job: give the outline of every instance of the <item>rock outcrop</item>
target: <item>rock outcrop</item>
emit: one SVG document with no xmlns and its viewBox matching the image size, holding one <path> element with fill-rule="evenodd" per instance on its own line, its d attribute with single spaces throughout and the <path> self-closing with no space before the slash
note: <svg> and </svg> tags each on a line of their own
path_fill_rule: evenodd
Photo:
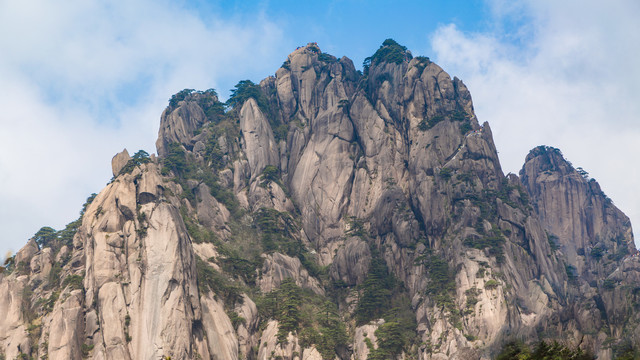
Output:
<svg viewBox="0 0 640 360">
<path fill-rule="evenodd" d="M 120 172 L 125 166 L 131 158 L 127 150 L 128 149 L 123 149 L 123 151 L 115 155 L 112 159 L 112 172 L 114 177 L 119 175 Z"/>
<path fill-rule="evenodd" d="M 503 175 L 489 124 L 477 122 L 468 88 L 425 57 L 415 57 L 395 41 L 387 39 L 359 73 L 349 58 L 335 58 L 311 43 L 292 52 L 277 73 L 257 84 L 240 81 L 225 110 L 214 91 L 185 90 L 173 96 L 161 118 L 156 157 L 139 152 L 131 158 L 125 150 L 112 159 L 114 179 L 84 206 L 81 218 L 60 231 L 41 231 L 10 262 L 0 277 L 0 313 L 10 314 L 0 321 L 0 352 L 8 358 L 27 356 L 54 359 L 369 359 L 488 359 L 506 342 L 516 339 L 532 342 L 558 338 L 609 359 L 640 343 L 640 262 L 628 218 L 613 205 L 594 180 L 588 180 L 554 149 L 540 146 L 528 155 L 520 175 Z"/>
<path fill-rule="evenodd" d="M 546 230 L 548 239 L 554 249 L 564 259 L 570 287 L 568 294 L 572 314 L 566 327 L 596 333 L 597 337 L 622 339 L 638 341 L 639 333 L 637 307 L 639 298 L 638 286 L 640 258 L 634 243 L 630 221 L 603 192 L 595 179 L 590 179 L 586 171 L 580 168 L 576 169 L 566 160 L 558 149 L 540 146 L 530 152 L 520 173 L 521 178 L 530 196 L 534 210 Z M 590 342 L 598 351 L 600 358 L 611 357 L 611 349 L 602 348 L 597 340 L 573 330 L 573 341 Z M 588 310 L 599 309 L 595 313 Z"/>
</svg>

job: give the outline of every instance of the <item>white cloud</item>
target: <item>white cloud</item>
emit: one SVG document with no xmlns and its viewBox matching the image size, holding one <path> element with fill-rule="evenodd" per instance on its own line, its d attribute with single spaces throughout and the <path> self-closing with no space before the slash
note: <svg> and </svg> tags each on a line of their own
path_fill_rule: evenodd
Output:
<svg viewBox="0 0 640 360">
<path fill-rule="evenodd" d="M 73 0 L 64 2 L 0 0 L 0 137 L 0 257 L 8 249 L 17 250 L 43 225 L 61 228 L 77 217 L 82 203 L 91 192 L 99 192 L 110 177 L 110 158 L 123 148 L 153 152 L 160 114 L 170 95 L 186 87 L 200 89 L 215 87 L 223 96 L 239 79 L 259 80 L 272 73 L 295 46 L 290 35 L 258 11 L 230 18 L 183 7 L 184 2 L 140 0 L 120 2 Z M 640 229 L 640 196 L 637 191 L 639 150 L 633 146 L 640 134 L 640 101 L 640 68 L 635 65 L 640 54 L 639 3 L 634 0 L 618 0 L 614 2 L 494 1 L 490 3 L 495 22 L 488 33 L 466 34 L 451 26 L 441 27 L 432 39 L 438 62 L 450 73 L 460 76 L 472 90 L 479 118 L 491 123 L 504 167 L 509 171 L 518 171 L 529 149 L 540 144 L 557 145 L 576 166 L 582 166 L 598 180 L 605 191 Z"/>
<path fill-rule="evenodd" d="M 168 1 L 145 1 L 119 2 L 78 0 L 61 3 L 39 0 L 25 2 L 8 0 L 0 2 L 0 48 L 3 54 L 0 58 L 0 128 L 0 224 L 3 230 L 0 240 L 0 257 L 9 249 L 16 251 L 42 226 L 48 225 L 59 229 L 76 218 L 83 202 L 90 193 L 100 191 L 110 177 L 110 158 L 126 146 L 131 152 L 142 148 L 153 153 L 160 115 L 170 95 L 186 87 L 201 89 L 216 87 L 223 95 L 240 78 L 245 78 L 248 71 L 259 80 L 276 69 L 289 46 L 281 30 L 259 13 L 247 14 L 240 18 L 222 19 L 213 14 L 198 13 Z"/>
<path fill-rule="evenodd" d="M 640 53 L 640 3 L 633 1 L 602 2 L 598 1 L 526 1 L 508 2 L 500 0 L 490 3 L 495 25 L 485 33 L 465 33 L 450 25 L 440 27 L 431 39 L 437 62 L 449 72 L 461 78 L 470 88 L 479 120 L 490 122 L 505 171 L 517 173 L 530 149 L 541 144 L 558 147 L 575 166 L 581 166 L 599 181 L 603 189 L 630 218 L 635 226 L 636 244 L 640 243 L 640 194 L 637 190 L 640 176 L 638 142 L 640 138 L 640 101 L 640 68 L 636 65 Z"/>
</svg>

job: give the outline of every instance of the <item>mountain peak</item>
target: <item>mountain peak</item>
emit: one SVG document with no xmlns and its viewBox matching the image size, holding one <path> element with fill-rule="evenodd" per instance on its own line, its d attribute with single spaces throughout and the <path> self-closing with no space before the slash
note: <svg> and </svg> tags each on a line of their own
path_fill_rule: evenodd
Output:
<svg viewBox="0 0 640 360">
<path fill-rule="evenodd" d="M 58 232 L 48 227 L 40 249 L 33 241 L 9 263 L 0 280 L 0 325 L 0 353 L 8 358 L 91 359 L 297 358 L 314 359 L 417 358 L 485 359 L 493 356 L 505 341 L 566 338 L 567 345 L 579 346 L 609 360 L 614 354 L 609 345 L 640 344 L 639 330 L 640 264 L 633 252 L 629 220 L 600 192 L 596 182 L 584 179 L 554 147 L 538 147 L 528 155 L 520 177 L 503 175 L 489 124 L 479 125 L 468 88 L 426 57 L 414 57 L 405 47 L 388 38 L 366 62 L 364 74 L 358 73 L 350 60 L 323 53 L 315 42 L 294 50 L 275 75 L 259 82 L 240 80 L 227 104 L 220 102 L 215 91 L 186 89 L 173 96 L 161 117 L 156 158 L 141 150 L 131 157 L 125 151 L 113 159 L 114 179 L 97 196 L 89 198 L 80 219 Z"/>
</svg>

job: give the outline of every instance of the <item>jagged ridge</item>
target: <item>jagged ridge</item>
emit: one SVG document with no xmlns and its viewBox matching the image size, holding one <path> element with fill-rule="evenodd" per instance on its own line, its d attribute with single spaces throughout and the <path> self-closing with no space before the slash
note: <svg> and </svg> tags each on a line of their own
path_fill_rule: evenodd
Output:
<svg viewBox="0 0 640 360">
<path fill-rule="evenodd" d="M 22 353 L 54 359 L 88 358 L 249 358 L 356 359 L 410 356 L 421 359 L 489 357 L 508 339 L 534 340 L 563 337 L 570 346 L 581 346 L 607 360 L 628 345 L 638 344 L 640 267 L 628 220 L 604 195 L 595 181 L 584 179 L 555 149 L 540 147 L 529 154 L 519 177 L 502 173 L 488 123 L 478 124 L 467 87 L 425 57 L 416 57 L 393 40 L 387 40 L 358 73 L 349 58 L 334 58 L 312 43 L 291 53 L 276 74 L 259 83 L 239 82 L 225 111 L 214 90 L 200 92 L 186 90 L 175 95 L 162 115 L 157 145 L 159 157 L 121 153 L 113 159 L 114 180 L 87 207 L 72 244 L 28 243 L 1 277 L 0 308 L 14 315 L 0 322 L 0 347 L 10 359 Z M 63 282 L 55 287 L 48 277 L 57 266 Z"/>
</svg>

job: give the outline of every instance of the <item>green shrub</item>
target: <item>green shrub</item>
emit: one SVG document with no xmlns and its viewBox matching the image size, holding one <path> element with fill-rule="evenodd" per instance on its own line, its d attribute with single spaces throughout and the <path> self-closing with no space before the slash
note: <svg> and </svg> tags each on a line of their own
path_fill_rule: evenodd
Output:
<svg viewBox="0 0 640 360">
<path fill-rule="evenodd" d="M 577 270 L 574 265 L 566 264 L 565 267 L 565 271 L 568 277 L 569 281 L 573 283 L 574 282 L 577 280 Z"/>
<path fill-rule="evenodd" d="M 279 142 L 285 140 L 288 133 L 288 124 L 284 123 L 278 115 L 277 109 L 273 107 L 267 96 L 260 87 L 249 80 L 244 80 L 236 84 L 230 97 L 227 102 L 227 105 L 232 107 L 234 111 L 230 112 L 237 114 L 241 107 L 249 98 L 253 98 L 262 112 L 268 120 L 274 135 L 275 142 Z"/>
<path fill-rule="evenodd" d="M 447 181 L 451 178 L 453 171 L 449 168 L 445 167 L 441 169 L 439 173 L 439 176 L 446 181 Z"/>
<path fill-rule="evenodd" d="M 366 324 L 370 321 L 381 317 L 391 304 L 391 299 L 392 291 L 396 284 L 396 279 L 388 270 L 386 263 L 379 254 L 378 250 L 372 247 L 372 257 L 367 275 L 360 287 L 362 295 L 360 297 L 355 310 L 355 317 L 358 325 Z"/>
<path fill-rule="evenodd" d="M 176 142 L 174 142 L 167 145 L 167 153 L 163 160 L 163 166 L 164 164 L 163 172 L 168 174 L 168 171 L 172 171 L 178 175 L 183 175 L 187 173 L 192 170 L 193 165 L 187 160 L 185 151 L 181 144 Z"/>
<path fill-rule="evenodd" d="M 463 136 L 464 135 L 473 130 L 472 127 L 471 123 L 469 121 L 465 121 L 460 127 L 460 132 Z"/>
<path fill-rule="evenodd" d="M 275 319 L 281 324 L 278 335 L 278 342 L 283 342 L 289 332 L 297 333 L 302 348 L 315 346 L 321 354 L 323 359 L 332 359 L 336 357 L 337 350 L 347 345 L 348 339 L 345 323 L 340 316 L 336 304 L 326 300 L 323 296 L 317 295 L 310 291 L 299 288 L 292 279 L 288 278 L 283 281 L 280 287 L 256 299 L 260 317 L 265 320 Z"/>
<path fill-rule="evenodd" d="M 284 342 L 289 332 L 293 332 L 297 330 L 300 322 L 301 290 L 295 283 L 294 279 L 288 278 L 283 280 L 278 290 L 281 295 L 281 304 L 279 316 L 279 330 L 277 336 L 280 343 Z"/>
<path fill-rule="evenodd" d="M 466 334 L 464 335 L 468 342 L 469 340 L 470 342 L 474 341 L 478 339 L 477 336 L 475 336 L 470 334 Z"/>
<path fill-rule="evenodd" d="M 16 273 L 19 275 L 29 275 L 31 270 L 30 268 L 30 264 L 28 262 L 24 261 L 21 261 L 17 264 L 16 269 Z"/>
<path fill-rule="evenodd" d="M 550 344 L 543 341 L 536 345 L 535 349 L 531 355 L 531 359 L 561 359 L 584 360 L 592 360 L 596 358 L 589 353 L 585 353 L 579 348 L 569 348 L 554 341 L 554 342 Z"/>
<path fill-rule="evenodd" d="M 500 353 L 497 355 L 496 360 L 507 360 L 518 359 L 527 360 L 531 359 L 531 352 L 529 347 L 521 341 L 511 342 L 504 345 Z"/>
<path fill-rule="evenodd" d="M 209 121 L 214 121 L 221 116 L 224 115 L 225 105 L 218 100 L 218 95 L 215 89 L 210 89 L 203 91 L 197 91 L 193 89 L 185 89 L 173 95 L 169 101 L 169 109 L 172 110 L 176 108 L 181 100 L 195 101 L 201 108 Z"/>
<path fill-rule="evenodd" d="M 241 106 L 244 102 L 250 98 L 254 98 L 258 104 L 259 108 L 267 108 L 267 103 L 266 105 L 267 100 L 265 96 L 261 93 L 260 86 L 254 83 L 250 80 L 242 80 L 235 85 L 234 89 L 231 90 L 231 95 L 227 101 L 227 105 L 228 105 L 234 108 Z"/>
<path fill-rule="evenodd" d="M 499 284 L 496 280 L 492 279 L 491 279 L 485 282 L 485 289 L 490 290 L 496 289 L 499 285 Z"/>
<path fill-rule="evenodd" d="M 438 123 L 446 119 L 445 118 L 445 117 L 441 115 L 437 115 L 427 119 L 423 119 L 418 125 L 418 129 L 422 131 L 424 131 L 428 130 L 432 128 Z"/>
<path fill-rule="evenodd" d="M 140 151 L 136 152 L 120 171 L 118 174 L 119 175 L 131 173 L 134 169 L 142 164 L 150 163 L 150 157 L 147 152 L 143 150 L 138 150 Z"/>
<path fill-rule="evenodd" d="M 224 251 L 224 255 L 221 250 L 221 254 L 225 257 L 220 258 L 219 261 L 223 270 L 228 273 L 239 277 L 246 283 L 254 286 L 257 275 L 257 270 L 262 266 L 263 258 L 258 256 L 255 259 L 249 260 L 243 258 L 235 251 Z"/>
<path fill-rule="evenodd" d="M 219 101 L 217 92 L 213 89 L 209 89 L 205 91 L 198 91 L 199 96 L 197 98 L 197 102 L 198 104 L 204 112 L 208 120 L 213 122 L 217 122 L 220 118 L 224 116 L 225 110 L 225 104 Z"/>
<path fill-rule="evenodd" d="M 455 111 L 450 114 L 450 117 L 452 121 L 456 121 L 461 122 L 465 121 L 470 125 L 469 121 L 468 123 L 469 117 L 464 110 L 460 107 Z"/>
<path fill-rule="evenodd" d="M 311 43 L 307 45 L 307 49 L 317 54 L 319 54 L 321 50 L 317 44 L 318 43 Z"/>
<path fill-rule="evenodd" d="M 427 57 L 421 56 L 417 56 L 416 59 L 418 60 L 415 66 L 418 68 L 419 75 L 417 76 L 421 76 L 424 70 L 431 62 L 429 58 Z"/>
<path fill-rule="evenodd" d="M 479 301 L 477 296 L 480 294 L 480 290 L 474 287 L 465 291 L 465 295 L 467 296 L 466 307 L 469 308 L 473 308 L 478 302 Z"/>
<path fill-rule="evenodd" d="M 82 355 L 83 358 L 87 358 L 92 350 L 93 350 L 94 346 L 93 344 L 89 344 L 83 343 L 81 347 L 81 351 Z"/>
<path fill-rule="evenodd" d="M 603 282 L 603 288 L 607 290 L 612 290 L 616 288 L 617 283 L 615 280 L 611 279 L 605 279 Z"/>
<path fill-rule="evenodd" d="M 640 359 L 640 353 L 634 345 L 630 339 L 625 339 L 611 346 L 613 352 L 613 358 L 617 360 L 636 360 Z"/>
<path fill-rule="evenodd" d="M 366 75 L 370 66 L 383 62 L 400 64 L 406 60 L 411 60 L 412 57 L 410 52 L 408 52 L 406 47 L 399 44 L 394 39 L 386 39 L 375 53 L 370 57 L 365 58 L 363 65 Z"/>
<path fill-rule="evenodd" d="M 591 257 L 598 261 L 602 258 L 605 252 L 605 251 L 603 248 L 599 247 L 595 247 L 591 250 L 590 255 Z"/>
<path fill-rule="evenodd" d="M 188 233 L 194 243 L 215 243 L 218 239 L 215 233 L 208 229 L 200 225 L 193 219 L 187 214 L 186 208 L 182 207 L 180 211 L 182 218 Z"/>
<path fill-rule="evenodd" d="M 218 134 L 212 133 L 210 137 L 207 140 L 205 147 L 205 158 L 208 164 L 214 171 L 222 169 L 224 162 L 224 154 L 220 148 L 218 141 Z"/>
<path fill-rule="evenodd" d="M 242 209 L 238 200 L 234 193 L 228 189 L 224 188 L 218 181 L 214 180 L 209 182 L 204 182 L 209 186 L 211 195 L 215 198 L 227 208 L 233 216 L 237 218 L 241 215 Z"/>
<path fill-rule="evenodd" d="M 404 344 L 404 339 L 402 335 L 402 330 L 398 322 L 390 321 L 379 326 L 375 333 L 377 340 L 378 348 L 372 351 L 367 359 L 376 360 L 393 359 L 402 352 Z"/>
<path fill-rule="evenodd" d="M 51 245 L 53 241 L 57 239 L 58 235 L 57 231 L 50 227 L 43 227 L 37 231 L 35 235 L 31 238 L 36 241 L 40 248 L 46 247 Z"/>
<path fill-rule="evenodd" d="M 278 184 L 282 187 L 280 177 L 280 170 L 276 167 L 272 165 L 267 165 L 263 170 L 261 176 L 262 181 L 260 185 L 265 186 L 270 182 L 274 182 Z"/>
<path fill-rule="evenodd" d="M 69 286 L 70 290 L 79 289 L 84 289 L 83 280 L 84 282 L 84 277 L 80 275 L 69 275 L 63 280 L 62 284 L 63 288 Z"/>
<path fill-rule="evenodd" d="M 469 184 L 473 184 L 474 174 L 470 172 L 463 172 L 465 173 L 460 173 L 456 175 L 456 179 L 460 181 Z"/>
<path fill-rule="evenodd" d="M 169 107 L 171 108 L 175 108 L 178 104 L 179 102 L 184 100 L 188 95 L 192 94 L 195 90 L 193 89 L 184 89 L 179 92 L 175 94 L 170 98 L 169 103 Z"/>
<path fill-rule="evenodd" d="M 296 285 L 294 280 L 290 278 L 286 278 L 281 283 L 279 288 L 272 291 L 267 294 L 262 298 L 258 300 L 258 305 L 259 311 L 265 319 L 277 319 L 279 323 L 277 338 L 279 343 L 283 343 L 286 339 L 289 332 L 296 332 L 300 327 L 301 318 L 300 314 L 302 302 L 302 290 Z"/>
<path fill-rule="evenodd" d="M 228 308 L 232 308 L 236 302 L 241 301 L 242 295 L 242 290 L 240 286 L 234 283 L 214 269 L 204 261 L 197 256 L 196 257 L 196 265 L 198 288 L 201 293 L 206 293 L 209 291 L 213 291 L 216 296 L 220 296 L 224 300 L 225 304 Z"/>
<path fill-rule="evenodd" d="M 552 251 L 555 251 L 559 249 L 560 248 L 558 244 L 558 237 L 555 235 L 548 232 L 546 232 L 548 242 Z"/>
<path fill-rule="evenodd" d="M 137 235 L 141 238 L 142 238 L 146 237 L 147 233 L 147 227 L 142 227 L 135 230 Z"/>
<path fill-rule="evenodd" d="M 504 247 L 505 239 L 500 229 L 493 225 L 489 233 L 479 237 L 477 236 L 471 236 L 466 238 L 463 242 L 465 246 L 481 250 L 488 249 L 489 254 L 495 257 L 498 263 L 502 263 L 504 260 Z M 479 219 L 478 224 L 483 224 Z M 484 228 L 479 232 L 484 233 Z"/>
<path fill-rule="evenodd" d="M 254 224 L 262 232 L 262 244 L 265 252 L 271 252 L 278 251 L 293 257 L 301 257 L 304 251 L 303 245 L 296 235 L 298 234 L 299 230 L 297 225 L 289 214 L 285 212 L 280 212 L 274 209 L 268 208 L 261 208 L 254 214 Z"/>
<path fill-rule="evenodd" d="M 270 120 L 270 122 L 274 136 L 275 141 L 278 142 L 282 141 L 287 139 L 289 128 L 287 124 L 273 121 L 275 120 Z M 272 119 L 271 116 L 270 119 Z"/>
<path fill-rule="evenodd" d="M 48 276 L 48 282 L 46 288 L 49 289 L 57 287 L 60 281 L 60 275 L 62 271 L 62 267 L 63 265 L 59 262 L 54 262 Z"/>
<path fill-rule="evenodd" d="M 238 313 L 234 311 L 227 311 L 226 313 L 230 320 L 234 329 L 237 329 L 239 325 L 244 324 L 246 324 L 246 319 L 238 315 Z"/>
<path fill-rule="evenodd" d="M 318 56 L 318 60 L 327 63 L 334 63 L 338 61 L 338 59 L 334 56 L 327 53 L 319 53 Z"/>
<path fill-rule="evenodd" d="M 215 171 L 222 167 L 222 156 L 216 144 L 209 143 L 209 147 L 205 148 L 209 162 L 213 166 L 209 167 L 203 167 L 199 165 L 192 159 L 187 159 L 187 154 L 181 145 L 177 143 L 172 143 L 168 145 L 168 151 L 167 155 L 163 160 L 163 174 L 168 175 L 171 170 L 176 176 L 175 180 L 183 189 L 183 196 L 191 202 L 195 201 L 195 194 L 187 185 L 186 179 L 194 179 L 203 183 L 209 187 L 211 194 L 229 210 L 234 217 L 240 217 L 241 207 L 236 197 L 230 190 L 223 187 L 219 182 Z"/>
<path fill-rule="evenodd" d="M 451 292 L 455 291 L 455 272 L 450 269 L 448 263 L 443 257 L 431 254 L 430 255 L 424 254 L 415 259 L 423 264 L 427 270 L 427 274 L 429 278 L 429 282 L 427 286 L 426 293 L 434 298 L 435 300 L 440 306 L 451 307 L 452 303 Z"/>
<path fill-rule="evenodd" d="M 51 312 L 53 309 L 59 297 L 60 293 L 59 289 L 58 291 L 51 292 L 53 293 L 43 302 L 43 310 L 46 312 Z"/>
</svg>

